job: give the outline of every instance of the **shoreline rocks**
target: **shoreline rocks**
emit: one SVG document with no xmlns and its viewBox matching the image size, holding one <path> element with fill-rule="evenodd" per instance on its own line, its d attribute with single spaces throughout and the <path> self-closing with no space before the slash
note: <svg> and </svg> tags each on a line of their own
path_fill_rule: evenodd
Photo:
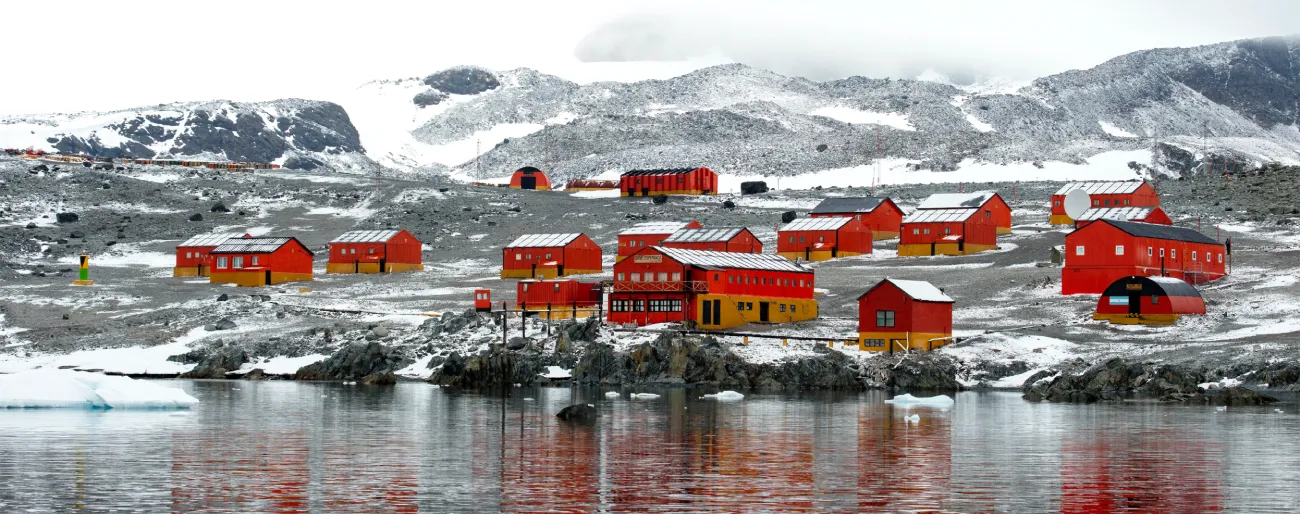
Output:
<svg viewBox="0 0 1300 514">
<path fill-rule="evenodd" d="M 1081 369 L 1041 372 L 1028 379 L 1023 389 L 1023 398 L 1029 402 L 1090 403 L 1105 401 L 1119 401 L 1136 397 L 1154 398 L 1162 402 L 1219 405 L 1261 405 L 1278 401 L 1276 398 L 1239 386 L 1218 389 L 1204 390 L 1199 384 L 1210 382 L 1210 374 L 1205 371 L 1178 365 L 1129 362 L 1121 358 L 1113 358 Z"/>
</svg>

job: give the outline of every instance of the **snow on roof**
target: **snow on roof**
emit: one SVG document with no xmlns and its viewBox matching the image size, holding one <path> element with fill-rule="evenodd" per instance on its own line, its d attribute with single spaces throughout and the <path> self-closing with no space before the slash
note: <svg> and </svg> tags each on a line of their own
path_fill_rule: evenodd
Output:
<svg viewBox="0 0 1300 514">
<path fill-rule="evenodd" d="M 398 234 L 399 230 L 357 230 L 343 233 L 330 242 L 331 244 L 338 243 L 383 243 L 388 241 Z"/>
<path fill-rule="evenodd" d="M 690 223 L 670 221 L 671 222 L 647 222 L 639 223 L 630 228 L 619 233 L 619 235 L 634 235 L 657 234 L 671 234 L 686 227 Z"/>
<path fill-rule="evenodd" d="M 842 198 L 827 198 L 822 201 L 810 212 L 816 214 L 851 213 L 869 213 L 882 204 L 885 198 L 873 197 L 846 197 Z"/>
<path fill-rule="evenodd" d="M 1110 208 L 1091 208 L 1085 211 L 1076 221 L 1085 221 L 1101 219 L 1113 219 L 1125 221 L 1136 220 L 1142 220 L 1152 213 L 1153 208 L 1149 207 L 1112 207 Z"/>
<path fill-rule="evenodd" d="M 954 303 L 953 299 L 945 294 L 938 288 L 926 281 L 908 280 L 902 280 L 888 278 L 883 279 L 893 284 L 914 300 L 920 301 L 935 302 Z"/>
<path fill-rule="evenodd" d="M 582 234 L 578 233 L 569 233 L 567 234 L 530 234 L 522 235 L 505 247 L 508 248 L 519 248 L 523 247 L 530 248 L 559 247 L 565 246 L 578 238 Z"/>
<path fill-rule="evenodd" d="M 965 221 L 973 215 L 978 212 L 979 209 L 969 208 L 963 209 L 931 209 L 925 210 L 919 209 L 904 217 L 901 223 L 920 223 L 943 222 L 956 222 Z"/>
<path fill-rule="evenodd" d="M 229 234 L 220 233 L 216 234 L 202 234 L 194 236 L 178 245 L 178 247 L 215 247 L 230 239 L 240 237 L 240 234 Z"/>
<path fill-rule="evenodd" d="M 230 239 L 218 246 L 210 252 L 211 254 L 228 253 L 271 253 L 276 251 L 289 242 L 295 239 L 291 237 L 260 237 L 256 238 L 238 238 Z"/>
<path fill-rule="evenodd" d="M 690 228 L 683 228 L 673 233 L 667 238 L 663 242 L 667 243 L 672 242 L 724 242 L 728 241 L 746 229 L 745 227 L 718 227 L 714 228 L 702 228 L 698 229 Z"/>
<path fill-rule="evenodd" d="M 945 209 L 968 208 L 976 208 L 981 206 L 998 193 L 986 190 L 967 193 L 956 193 L 934 194 L 929 197 L 918 205 L 917 209 Z"/>
<path fill-rule="evenodd" d="M 653 248 L 668 257 L 683 264 L 715 269 L 724 268 L 800 272 L 812 273 L 812 271 L 796 262 L 773 254 L 763 254 L 724 252 L 692 250 L 654 246 Z"/>
<path fill-rule="evenodd" d="M 1055 193 L 1054 196 L 1059 196 L 1064 195 L 1074 189 L 1082 189 L 1089 194 L 1126 194 L 1135 192 L 1145 182 L 1141 181 L 1099 181 L 1095 182 L 1072 182 L 1067 184 Z"/>
<path fill-rule="evenodd" d="M 853 218 L 847 217 L 829 217 L 827 218 L 806 218 L 796 219 L 780 229 L 781 232 L 790 231 L 812 231 L 837 230 L 853 220 Z"/>
</svg>

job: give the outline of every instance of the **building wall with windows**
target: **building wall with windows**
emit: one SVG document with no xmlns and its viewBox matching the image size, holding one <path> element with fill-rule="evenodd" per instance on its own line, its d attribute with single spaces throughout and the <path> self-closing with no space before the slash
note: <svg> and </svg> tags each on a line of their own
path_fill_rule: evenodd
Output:
<svg viewBox="0 0 1300 514">
<path fill-rule="evenodd" d="M 872 351 L 932 350 L 950 343 L 952 332 L 952 301 L 925 301 L 914 298 L 887 278 L 859 297 L 859 340 L 860 350 Z"/>
<path fill-rule="evenodd" d="M 1216 280 L 1226 275 L 1227 258 L 1225 246 L 1191 229 L 1158 225 L 1107 220 L 1097 220 L 1068 234 L 1065 239 L 1065 261 L 1062 270 L 1062 293 L 1067 295 L 1076 294 L 1099 294 L 1118 279 L 1128 276 L 1163 276 L 1176 278 L 1195 284 Z"/>
</svg>

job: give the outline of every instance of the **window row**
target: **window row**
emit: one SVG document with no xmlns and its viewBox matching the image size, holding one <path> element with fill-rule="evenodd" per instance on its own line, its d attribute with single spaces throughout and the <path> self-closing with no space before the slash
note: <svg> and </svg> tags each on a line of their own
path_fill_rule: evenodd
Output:
<svg viewBox="0 0 1300 514">
<path fill-rule="evenodd" d="M 216 268 L 219 269 L 240 269 L 244 268 L 244 258 L 241 256 L 237 256 L 232 258 L 222 257 L 217 257 Z M 259 266 L 259 256 L 250 256 L 250 266 Z M 230 266 L 226 267 L 229 261 Z"/>
<path fill-rule="evenodd" d="M 525 253 L 523 254 L 519 253 L 515 253 L 515 260 L 532 260 L 533 258 L 532 253 Z M 552 259 L 552 253 L 546 253 L 543 258 L 546 260 Z M 541 254 L 538 255 L 541 257 Z"/>
<path fill-rule="evenodd" d="M 923 234 L 927 235 L 931 234 L 931 230 L 928 228 L 923 229 L 913 228 L 913 235 L 919 235 Z M 951 235 L 951 227 L 945 227 L 943 233 L 945 235 Z"/>
<path fill-rule="evenodd" d="M 809 280 L 797 279 L 790 279 L 766 277 L 755 277 L 747 275 L 728 275 L 728 283 L 732 284 L 753 285 L 772 285 L 780 287 L 812 287 L 813 282 Z M 719 279 L 715 274 L 715 281 Z"/>
<path fill-rule="evenodd" d="M 1217 263 L 1223 263 L 1223 253 L 1208 252 L 1201 254 L 1196 251 L 1190 251 L 1190 261 L 1197 262 L 1215 263 L 1217 258 Z M 1147 253 L 1148 257 L 1155 257 L 1166 258 L 1166 249 L 1162 248 L 1156 249 L 1152 247 L 1147 247 Z M 1125 255 L 1125 245 L 1115 245 L 1114 255 L 1119 256 Z M 1075 255 L 1082 256 L 1086 255 L 1086 249 L 1084 245 L 1077 245 Z M 1177 249 L 1168 249 L 1168 257 L 1171 259 L 1177 259 Z"/>
<path fill-rule="evenodd" d="M 357 253 L 356 248 L 338 248 L 336 254 L 341 255 L 354 255 Z M 372 255 L 376 253 L 374 248 L 367 248 L 366 254 Z"/>
<path fill-rule="evenodd" d="M 825 236 L 818 236 L 816 242 L 820 243 L 825 242 Z M 792 243 L 796 242 L 796 236 L 789 236 L 789 242 Z M 806 242 L 804 236 L 798 236 L 798 242 L 803 243 L 801 242 Z"/>
<path fill-rule="evenodd" d="M 616 281 L 622 282 L 625 281 L 625 276 L 632 282 L 679 282 L 682 280 L 680 272 L 671 272 L 673 273 L 663 272 L 648 272 L 642 273 L 638 272 L 624 274 L 626 273 L 616 273 Z"/>
</svg>

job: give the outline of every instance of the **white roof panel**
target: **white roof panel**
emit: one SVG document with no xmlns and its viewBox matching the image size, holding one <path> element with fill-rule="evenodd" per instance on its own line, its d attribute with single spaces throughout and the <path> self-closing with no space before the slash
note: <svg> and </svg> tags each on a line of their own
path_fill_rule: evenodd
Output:
<svg viewBox="0 0 1300 514">
<path fill-rule="evenodd" d="M 342 233 L 329 243 L 339 243 L 383 243 L 388 241 L 398 234 L 399 230 L 358 230 Z"/>
<path fill-rule="evenodd" d="M 723 242 L 728 241 L 733 238 L 746 228 L 744 227 L 718 227 L 716 228 L 703 228 L 699 229 L 685 228 L 677 231 L 673 233 L 667 238 L 663 242 L 667 243 L 672 242 Z"/>
<path fill-rule="evenodd" d="M 955 301 L 946 295 L 938 288 L 930 283 L 925 281 L 907 280 L 902 280 L 886 278 L 885 280 L 893 284 L 914 300 L 922 301 L 951 303 Z"/>
<path fill-rule="evenodd" d="M 981 206 L 998 193 L 989 190 L 966 193 L 957 193 L 935 194 L 932 195 L 918 205 L 917 209 L 946 209 L 969 208 L 976 208 Z"/>
<path fill-rule="evenodd" d="M 228 240 L 215 248 L 210 253 L 214 254 L 223 253 L 271 253 L 283 246 L 293 239 L 288 237 L 271 237 L 243 238 L 241 237 Z"/>
<path fill-rule="evenodd" d="M 800 272 L 812 273 L 812 270 L 805 267 L 794 261 L 772 254 L 760 254 L 706 251 L 661 247 L 652 247 L 672 259 L 687 265 L 691 265 L 709 268 L 725 268 Z"/>
<path fill-rule="evenodd" d="M 965 209 L 931 209 L 923 210 L 919 209 L 904 217 L 901 223 L 923 223 L 946 222 L 958 222 L 965 221 L 979 211 L 973 207 Z"/>
<path fill-rule="evenodd" d="M 530 234 L 522 235 L 505 247 L 507 248 L 534 248 L 563 247 L 575 240 L 582 234 L 579 233 L 571 233 L 567 234 Z"/>
<path fill-rule="evenodd" d="M 1142 181 L 1093 181 L 1091 182 L 1072 182 L 1067 184 L 1055 193 L 1054 196 L 1064 195 L 1074 189 L 1082 189 L 1089 194 L 1126 194 L 1135 192 L 1144 182 Z"/>
<path fill-rule="evenodd" d="M 619 235 L 636 235 L 659 234 L 671 234 L 686 227 L 689 224 L 685 222 L 670 222 L 647 222 L 639 223 L 628 229 L 621 232 Z"/>
<path fill-rule="evenodd" d="M 236 234 L 216 233 L 218 234 L 202 234 L 194 236 L 178 245 L 178 247 L 215 247 L 220 245 L 230 239 L 236 238 L 242 235 Z"/>
<path fill-rule="evenodd" d="M 837 230 L 850 222 L 855 218 L 845 217 L 827 217 L 825 218 L 806 218 L 796 219 L 780 229 L 781 232 L 790 231 L 814 231 Z"/>
<path fill-rule="evenodd" d="M 1088 221 L 1100 219 L 1109 219 L 1127 221 L 1141 220 L 1146 218 L 1154 209 L 1150 207 L 1113 207 L 1109 208 L 1091 208 L 1084 212 L 1076 221 Z"/>
</svg>

